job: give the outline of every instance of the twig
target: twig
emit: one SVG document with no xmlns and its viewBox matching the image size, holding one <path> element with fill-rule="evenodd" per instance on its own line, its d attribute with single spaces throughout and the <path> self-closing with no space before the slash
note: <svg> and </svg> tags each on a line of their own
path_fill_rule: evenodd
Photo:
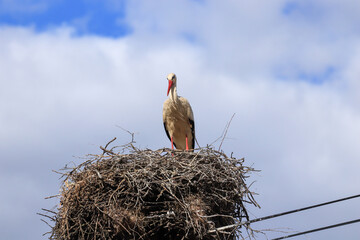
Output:
<svg viewBox="0 0 360 240">
<path fill-rule="evenodd" d="M 117 139 L 115 136 L 114 138 L 105 145 L 105 150 L 108 146 L 108 145 Z"/>
<path fill-rule="evenodd" d="M 234 118 L 235 114 L 236 113 L 234 113 L 231 118 L 229 122 L 227 124 L 225 128 L 225 129 L 222 140 L 219 146 L 218 151 L 220 151 L 222 145 L 227 134 L 227 132 L 229 128 L 233 118 Z"/>
<path fill-rule="evenodd" d="M 61 195 L 59 194 L 56 195 L 45 197 L 45 199 L 49 199 L 58 197 Z M 48 211 L 50 210 L 46 210 L 44 209 L 42 210 Z"/>
<path fill-rule="evenodd" d="M 100 146 L 100 149 L 103 150 L 103 154 L 107 153 L 110 154 L 115 154 L 110 150 L 105 149 L 109 146 L 109 144 L 116 140 L 116 137 L 113 138 L 113 139 L 108 142 L 105 146 L 105 147 Z"/>
<path fill-rule="evenodd" d="M 126 129 L 120 126 L 116 125 L 118 127 L 124 131 L 130 134 L 131 136 L 131 142 L 129 144 L 135 143 L 134 138 L 134 133 L 129 131 L 129 130 Z"/>
</svg>

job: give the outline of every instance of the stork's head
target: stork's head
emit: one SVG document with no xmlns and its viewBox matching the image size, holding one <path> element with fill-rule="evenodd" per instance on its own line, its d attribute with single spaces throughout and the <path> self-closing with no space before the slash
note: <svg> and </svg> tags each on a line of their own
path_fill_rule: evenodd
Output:
<svg viewBox="0 0 360 240">
<path fill-rule="evenodd" d="M 174 73 L 170 73 L 167 77 L 167 79 L 169 83 L 168 88 L 167 95 L 169 95 L 170 89 L 174 87 L 175 85 L 176 87 L 176 75 Z"/>
</svg>

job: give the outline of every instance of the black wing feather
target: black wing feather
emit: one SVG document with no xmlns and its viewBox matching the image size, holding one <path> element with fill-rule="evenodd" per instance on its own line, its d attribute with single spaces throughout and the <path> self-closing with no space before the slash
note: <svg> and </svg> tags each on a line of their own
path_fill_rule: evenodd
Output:
<svg viewBox="0 0 360 240">
<path fill-rule="evenodd" d="M 191 127 L 192 137 L 193 135 L 192 142 L 192 148 L 195 149 L 195 127 L 194 120 L 193 120 L 189 118 L 189 122 Z"/>
<path fill-rule="evenodd" d="M 168 131 L 166 127 L 166 122 L 163 122 L 165 131 L 167 136 L 171 142 L 171 138 Z M 173 141 L 173 145 L 176 147 L 175 141 L 174 143 Z"/>
</svg>

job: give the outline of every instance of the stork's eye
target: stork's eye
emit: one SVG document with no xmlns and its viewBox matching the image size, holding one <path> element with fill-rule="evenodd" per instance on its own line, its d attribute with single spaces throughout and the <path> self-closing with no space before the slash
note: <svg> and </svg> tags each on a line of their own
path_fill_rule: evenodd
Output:
<svg viewBox="0 0 360 240">
<path fill-rule="evenodd" d="M 173 81 L 175 79 L 175 75 L 173 75 L 172 78 Z"/>
</svg>

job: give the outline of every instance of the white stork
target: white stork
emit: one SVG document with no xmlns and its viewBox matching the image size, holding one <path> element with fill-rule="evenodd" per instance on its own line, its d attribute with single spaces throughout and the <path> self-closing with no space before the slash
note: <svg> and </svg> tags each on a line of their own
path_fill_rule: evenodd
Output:
<svg viewBox="0 0 360 240">
<path fill-rule="evenodd" d="M 184 150 L 188 150 L 193 151 L 195 144 L 195 130 L 193 112 L 191 107 L 187 99 L 183 97 L 177 95 L 177 90 L 176 86 L 177 80 L 175 73 L 170 73 L 167 78 L 169 84 L 167 94 L 170 97 L 163 103 L 163 121 L 165 130 L 167 135 L 171 142 L 172 149 L 174 149 L 174 145 L 178 149 Z"/>
</svg>

